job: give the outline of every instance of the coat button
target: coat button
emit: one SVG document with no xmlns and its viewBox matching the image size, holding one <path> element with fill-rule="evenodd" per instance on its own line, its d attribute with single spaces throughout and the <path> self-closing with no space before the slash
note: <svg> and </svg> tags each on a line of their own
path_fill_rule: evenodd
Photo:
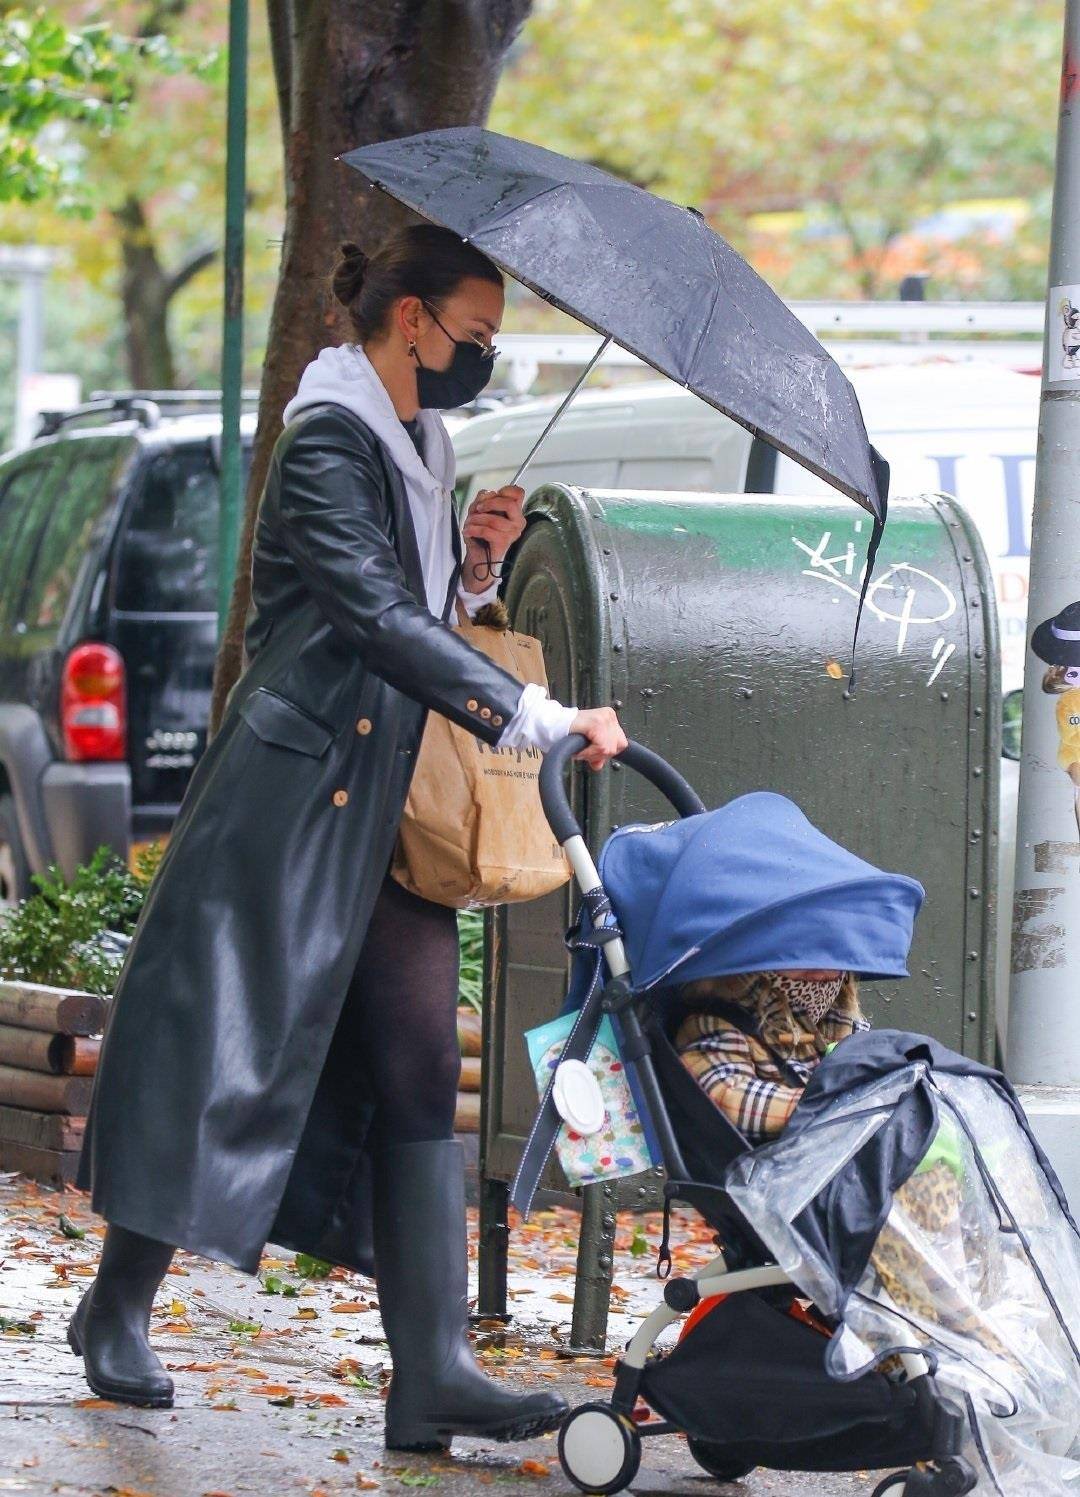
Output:
<svg viewBox="0 0 1080 1497">
<path fill-rule="evenodd" d="M 475 699 L 469 699 L 466 704 L 467 711 L 474 712 L 478 709 L 478 701 Z"/>
<path fill-rule="evenodd" d="M 485 719 L 491 718 L 492 714 L 490 707 L 485 707 L 480 710 L 480 716 Z"/>
<path fill-rule="evenodd" d="M 347 804 L 349 798 L 347 790 L 339 789 L 333 793 L 332 799 L 335 806 L 342 807 Z"/>
<path fill-rule="evenodd" d="M 361 717 L 356 724 L 356 729 L 357 733 L 363 736 L 369 734 L 372 729 L 372 723 L 367 717 Z"/>
<path fill-rule="evenodd" d="M 501 715 L 496 714 L 491 718 L 492 725 L 498 727 L 502 725 L 503 719 Z"/>
</svg>

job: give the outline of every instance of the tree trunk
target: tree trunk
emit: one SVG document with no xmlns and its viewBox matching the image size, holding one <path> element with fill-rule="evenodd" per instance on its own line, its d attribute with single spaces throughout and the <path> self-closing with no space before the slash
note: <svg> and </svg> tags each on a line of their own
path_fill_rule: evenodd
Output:
<svg viewBox="0 0 1080 1497">
<path fill-rule="evenodd" d="M 425 130 L 485 122 L 507 52 L 527 18 L 532 0 L 329 0 L 268 0 L 271 45 L 283 133 L 286 197 L 281 264 L 261 379 L 259 413 L 238 549 L 237 573 L 215 671 L 209 734 L 216 734 L 230 689 L 240 674 L 244 628 L 250 600 L 251 548 L 255 517 L 274 443 L 281 432 L 281 412 L 307 363 L 327 344 L 347 341 L 352 333 L 343 309 L 334 302 L 327 282 L 338 244 L 350 238 L 372 252 L 390 231 L 413 217 L 334 157 L 354 147 Z"/>
<path fill-rule="evenodd" d="M 110 211 L 120 233 L 123 270 L 121 291 L 126 333 L 128 375 L 131 386 L 136 389 L 172 389 L 176 381 L 167 323 L 170 301 L 188 281 L 214 259 L 218 251 L 213 246 L 197 250 L 174 272 L 168 273 L 160 263 L 154 238 L 141 201 L 131 195 Z"/>
</svg>

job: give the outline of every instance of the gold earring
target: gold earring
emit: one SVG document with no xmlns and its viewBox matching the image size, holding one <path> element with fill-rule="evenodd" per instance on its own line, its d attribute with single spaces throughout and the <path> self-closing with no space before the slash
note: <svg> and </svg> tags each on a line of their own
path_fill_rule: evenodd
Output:
<svg viewBox="0 0 1080 1497">
<path fill-rule="evenodd" d="M 415 351 L 416 344 L 415 340 L 409 340 L 408 347 L 408 351 L 410 355 L 414 355 Z"/>
</svg>

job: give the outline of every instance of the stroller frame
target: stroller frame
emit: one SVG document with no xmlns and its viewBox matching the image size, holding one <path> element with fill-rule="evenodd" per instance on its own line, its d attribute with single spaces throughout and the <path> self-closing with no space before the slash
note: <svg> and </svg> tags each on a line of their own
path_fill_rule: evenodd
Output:
<svg viewBox="0 0 1080 1497">
<path fill-rule="evenodd" d="M 583 1493 L 612 1494 L 625 1489 L 634 1479 L 640 1463 L 642 1438 L 683 1432 L 661 1417 L 639 1417 L 642 1376 L 662 1332 L 708 1298 L 795 1287 L 789 1275 L 774 1262 L 730 1263 L 722 1250 L 692 1275 L 666 1278 L 662 1303 L 646 1316 L 617 1364 L 615 1388 L 609 1402 L 593 1401 L 570 1410 L 561 1427 L 558 1448 L 563 1472 Z M 692 1183 L 663 1097 L 642 1012 L 626 981 L 631 972 L 622 939 L 617 934 L 602 943 L 602 953 L 610 975 L 602 996 L 602 1010 L 617 1014 L 624 1037 L 624 1060 L 632 1067 L 658 1140 L 665 1170 L 665 1221 L 672 1202 L 683 1200 L 700 1210 L 701 1196 L 725 1194 L 716 1187 Z M 906 1386 L 912 1389 L 915 1407 L 931 1432 L 926 1457 L 909 1468 L 884 1478 L 872 1497 L 958 1497 L 976 1486 L 976 1473 L 960 1453 L 966 1422 L 962 1409 L 938 1390 L 931 1365 L 922 1354 L 900 1353 Z M 572 810 L 564 787 L 564 770 L 572 757 L 588 745 L 583 735 L 570 735 L 547 754 L 540 774 L 540 792 L 546 816 L 567 857 L 582 896 L 591 910 L 610 911 L 602 880 Z M 632 741 L 617 761 L 643 775 L 685 817 L 706 811 L 690 784 L 664 758 Z M 690 1452 L 701 1467 L 718 1480 L 736 1480 L 754 1468 L 724 1460 L 724 1447 L 688 1437 Z"/>
</svg>

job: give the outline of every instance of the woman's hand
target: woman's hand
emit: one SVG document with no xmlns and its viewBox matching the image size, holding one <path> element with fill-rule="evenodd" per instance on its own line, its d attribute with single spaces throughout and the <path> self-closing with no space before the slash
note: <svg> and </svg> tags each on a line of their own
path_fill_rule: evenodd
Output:
<svg viewBox="0 0 1080 1497">
<path fill-rule="evenodd" d="M 463 571 L 464 585 L 468 591 L 479 592 L 488 587 L 493 579 L 488 571 L 489 562 L 493 566 L 502 561 L 511 545 L 521 536 L 525 528 L 523 509 L 525 490 L 518 485 L 507 485 L 498 490 L 480 490 L 469 506 L 461 532 L 467 545 Z M 482 542 L 486 541 L 490 547 L 489 556 Z"/>
<path fill-rule="evenodd" d="M 624 751 L 628 745 L 628 740 L 613 709 L 605 708 L 581 710 L 571 724 L 570 732 L 582 734 L 589 739 L 589 747 L 574 756 L 575 759 L 584 760 L 593 770 L 600 770 L 609 759 Z"/>
</svg>

